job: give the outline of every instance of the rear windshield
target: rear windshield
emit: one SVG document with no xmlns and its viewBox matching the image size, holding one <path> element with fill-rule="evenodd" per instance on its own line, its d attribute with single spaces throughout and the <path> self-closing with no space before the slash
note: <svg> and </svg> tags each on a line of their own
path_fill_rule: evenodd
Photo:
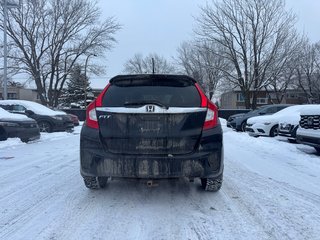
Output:
<svg viewBox="0 0 320 240">
<path fill-rule="evenodd" d="M 111 85 L 104 96 L 103 101 L 103 106 L 108 107 L 138 107 L 142 105 L 155 103 L 159 103 L 165 106 L 170 107 L 200 107 L 201 101 L 199 94 L 196 88 L 193 84 L 178 85 L 165 86 L 165 84 L 151 85 L 143 85 L 139 84 L 137 85 L 128 85 L 124 86 L 118 85 Z"/>
</svg>

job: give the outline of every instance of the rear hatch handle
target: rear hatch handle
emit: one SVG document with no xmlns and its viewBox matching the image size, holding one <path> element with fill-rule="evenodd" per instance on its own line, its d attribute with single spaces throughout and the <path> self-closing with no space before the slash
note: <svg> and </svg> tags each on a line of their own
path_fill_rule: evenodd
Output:
<svg viewBox="0 0 320 240">
<path fill-rule="evenodd" d="M 137 106 L 137 107 L 150 104 L 159 106 L 160 107 L 167 110 L 170 108 L 168 106 L 160 102 L 156 101 L 140 101 L 138 102 L 125 102 L 124 105 L 125 107 L 132 106 Z"/>
</svg>

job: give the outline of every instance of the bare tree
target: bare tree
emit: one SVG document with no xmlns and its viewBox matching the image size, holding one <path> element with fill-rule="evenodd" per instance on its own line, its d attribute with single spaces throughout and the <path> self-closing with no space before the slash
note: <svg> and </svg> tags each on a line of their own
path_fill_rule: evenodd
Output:
<svg viewBox="0 0 320 240">
<path fill-rule="evenodd" d="M 9 56 L 19 70 L 29 74 L 35 82 L 40 99 L 43 104 L 54 106 L 58 105 L 58 98 L 69 75 L 73 66 L 77 63 L 82 64 L 89 55 L 104 56 L 105 50 L 110 49 L 115 41 L 114 35 L 119 30 L 120 26 L 113 18 L 109 18 L 101 23 L 99 22 L 100 12 L 96 5 L 96 1 L 92 2 L 88 0 L 34 0 L 30 1 L 24 1 L 20 9 L 10 9 L 8 16 L 7 28 L 8 34 L 16 50 Z M 0 28 L 3 28 L 3 15 L 0 21 Z"/>
<path fill-rule="evenodd" d="M 309 103 L 320 103 L 320 42 L 314 44 L 308 43 L 310 42 L 305 42 L 303 49 L 299 58 L 298 65 L 296 69 L 296 75 L 298 87 L 303 91 L 306 98 Z"/>
<path fill-rule="evenodd" d="M 216 90 L 219 83 L 224 76 L 224 72 L 227 68 L 227 64 L 224 58 L 220 56 L 220 52 L 219 45 L 208 42 L 203 41 L 199 43 L 193 42 L 186 42 L 182 43 L 178 50 L 178 55 L 177 64 L 181 67 L 183 72 L 192 77 L 196 79 L 202 86 L 205 90 L 207 94 L 211 99 Z"/>
<path fill-rule="evenodd" d="M 299 62 L 304 41 L 301 37 L 300 42 L 296 42 L 295 48 L 290 52 L 292 53 L 286 57 L 285 61 L 278 60 L 283 64 L 279 64 L 274 67 L 274 65 L 271 66 L 269 70 L 270 81 L 268 85 L 264 87 L 272 103 L 281 103 L 286 94 L 288 89 L 293 90 L 298 90 L 295 83 L 296 79 L 296 70 L 299 65 Z"/>
<path fill-rule="evenodd" d="M 170 63 L 164 58 L 154 53 L 155 54 L 149 54 L 148 56 L 144 57 L 140 54 L 136 54 L 124 64 L 124 71 L 125 73 L 136 74 L 154 73 L 169 74 L 175 73 L 176 71 L 173 65 Z"/>
<path fill-rule="evenodd" d="M 197 50 L 199 50 L 193 42 L 183 42 L 177 50 L 178 54 L 177 59 L 176 61 L 179 66 L 181 69 L 182 73 L 184 73 L 192 77 L 198 81 L 204 89 L 205 83 L 205 68 L 200 51 Z"/>
<path fill-rule="evenodd" d="M 294 27 L 296 20 L 295 15 L 285 10 L 285 5 L 283 0 L 227 0 L 223 1 L 213 1 L 212 6 L 208 4 L 201 8 L 201 16 L 197 19 L 198 27 L 195 31 L 198 37 L 205 40 L 219 43 L 224 49 L 222 56 L 233 65 L 233 71 L 226 71 L 225 74 L 228 80 L 240 88 L 244 96 L 246 108 L 256 108 L 257 92 L 268 85 L 274 76 L 273 71 L 283 67 L 285 62 L 291 58 L 292 53 L 300 41 Z M 252 96 L 250 92 L 254 92 Z"/>
</svg>

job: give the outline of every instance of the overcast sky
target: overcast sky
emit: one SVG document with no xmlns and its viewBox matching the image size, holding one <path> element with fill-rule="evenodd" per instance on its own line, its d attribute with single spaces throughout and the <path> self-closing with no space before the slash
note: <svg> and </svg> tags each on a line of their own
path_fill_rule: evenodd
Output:
<svg viewBox="0 0 320 240">
<path fill-rule="evenodd" d="M 136 53 L 140 53 L 144 55 L 151 53 L 156 53 L 170 60 L 176 55 L 176 50 L 181 42 L 192 39 L 193 34 L 192 31 L 194 27 L 194 17 L 199 16 L 199 6 L 206 4 L 207 0 L 100 0 L 99 5 L 102 11 L 103 17 L 114 16 L 123 27 L 116 35 L 118 43 L 115 46 L 107 55 L 107 60 L 105 64 L 107 67 L 107 75 L 98 78 L 91 75 L 92 87 L 103 87 L 109 78 L 122 72 L 124 63 Z M 301 32 L 305 32 L 313 42 L 320 41 L 320 19 L 319 15 L 320 5 L 320 0 L 287 0 L 287 8 L 292 10 L 299 16 L 298 28 Z"/>
</svg>

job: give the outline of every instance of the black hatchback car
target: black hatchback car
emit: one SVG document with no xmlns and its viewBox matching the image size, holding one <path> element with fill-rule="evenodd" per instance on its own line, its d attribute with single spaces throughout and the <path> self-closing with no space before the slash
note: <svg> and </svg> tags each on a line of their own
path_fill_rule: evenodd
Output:
<svg viewBox="0 0 320 240">
<path fill-rule="evenodd" d="M 194 79 L 181 75 L 121 75 L 111 79 L 109 83 L 95 101 L 88 106 L 86 114 L 86 120 L 81 130 L 80 151 L 80 159 L 81 171 L 86 187 L 93 189 L 104 187 L 109 177 L 155 179 L 186 177 L 190 179 L 201 178 L 201 184 L 206 191 L 218 191 L 222 185 L 223 171 L 223 141 L 222 129 L 218 117 L 217 107 L 207 98 Z"/>
<path fill-rule="evenodd" d="M 8 140 L 6 139 L 9 138 L 19 138 L 24 142 L 35 140 L 40 138 L 40 132 L 37 124 L 36 121 L 25 116 L 10 113 L 5 110 L 1 108 L 0 109 L 0 141 Z"/>
<path fill-rule="evenodd" d="M 23 114 L 35 120 L 39 127 L 41 132 L 48 132 L 63 131 L 72 132 L 74 127 L 73 122 L 70 116 L 62 112 L 57 112 L 38 103 L 33 102 L 24 100 L 0 100 L 0 107 L 1 107 L 10 112 L 13 113 Z"/>
</svg>

